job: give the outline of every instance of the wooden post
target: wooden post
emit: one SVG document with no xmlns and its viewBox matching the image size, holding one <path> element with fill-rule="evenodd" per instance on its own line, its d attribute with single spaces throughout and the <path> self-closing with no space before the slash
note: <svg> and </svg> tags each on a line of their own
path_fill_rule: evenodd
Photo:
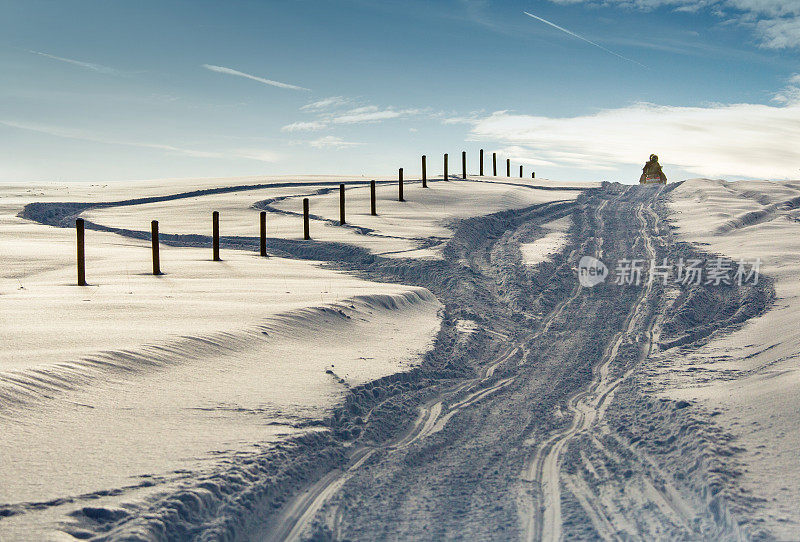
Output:
<svg viewBox="0 0 800 542">
<path fill-rule="evenodd" d="M 466 162 L 466 151 L 462 151 L 462 179 L 466 179 L 467 177 Z"/>
<path fill-rule="evenodd" d="M 304 232 L 304 240 L 310 240 L 309 217 L 309 199 L 304 197 L 303 202 Z"/>
<path fill-rule="evenodd" d="M 267 236 L 266 211 L 260 211 L 260 254 L 263 258 L 267 256 Z"/>
<path fill-rule="evenodd" d="M 213 260 L 216 261 L 220 261 L 220 257 L 219 252 L 220 252 L 219 235 L 220 234 L 219 227 L 219 211 L 213 211 L 212 216 L 212 238 Z"/>
<path fill-rule="evenodd" d="M 496 153 L 492 153 L 493 171 L 493 176 L 497 177 L 497 166 Z"/>
<path fill-rule="evenodd" d="M 444 170 L 443 177 L 445 181 L 447 180 L 448 176 L 448 155 L 446 152 L 444 155 Z"/>
<path fill-rule="evenodd" d="M 507 159 L 507 177 L 510 177 L 510 159 Z"/>
<path fill-rule="evenodd" d="M 84 219 L 78 218 L 76 221 L 77 247 L 77 286 L 86 286 L 87 284 L 85 278 L 85 266 L 84 233 Z"/>
<path fill-rule="evenodd" d="M 482 176 L 484 175 L 484 150 L 480 149 L 479 170 L 479 175 Z"/>
<path fill-rule="evenodd" d="M 532 178 L 535 178 L 535 172 L 532 172 Z"/>
<path fill-rule="evenodd" d="M 422 154 L 422 186 L 423 188 L 427 188 L 427 182 L 426 161 L 426 156 Z"/>
<path fill-rule="evenodd" d="M 399 168 L 398 177 L 398 201 L 402 202 L 405 201 L 403 195 L 403 168 Z"/>
<path fill-rule="evenodd" d="M 161 273 L 160 267 L 159 246 L 159 236 L 158 221 L 154 219 L 151 223 L 151 235 L 152 253 L 152 257 L 153 275 L 160 275 Z"/>
<path fill-rule="evenodd" d="M 519 172 L 520 170 L 520 178 L 523 178 L 523 165 L 520 165 Z"/>
<path fill-rule="evenodd" d="M 371 211 L 371 215 L 377 215 L 376 208 L 376 185 L 374 180 L 370 180 L 370 193 Z"/>
<path fill-rule="evenodd" d="M 339 190 L 339 205 L 340 225 L 344 225 L 346 223 L 345 216 L 345 185 L 340 183 Z"/>
</svg>

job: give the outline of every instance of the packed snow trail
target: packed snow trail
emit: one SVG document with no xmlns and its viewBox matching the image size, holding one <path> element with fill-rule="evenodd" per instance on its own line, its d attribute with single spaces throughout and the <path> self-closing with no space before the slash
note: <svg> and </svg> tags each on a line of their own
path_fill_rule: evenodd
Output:
<svg viewBox="0 0 800 542">
<path fill-rule="evenodd" d="M 574 267 L 582 255 L 595 255 L 613 270 L 615 262 L 698 256 L 697 251 L 673 241 L 662 204 L 670 188 L 608 185 L 586 192 L 575 202 L 556 202 L 459 221 L 439 260 L 386 259 L 354 247 L 331 243 L 287 241 L 279 245 L 282 255 L 328 261 L 343 269 L 372 278 L 427 287 L 447 307 L 438 342 L 419 368 L 407 374 L 353 389 L 346 403 L 327 420 L 331 438 L 297 446 L 298 458 L 335 457 L 296 475 L 289 487 L 259 488 L 256 475 L 253 497 L 231 499 L 222 518 L 211 505 L 201 510 L 190 531 L 199 539 L 231 537 L 259 540 L 347 539 L 352 540 L 403 539 L 539 540 L 582 539 L 743 539 L 756 520 L 741 503 L 722 500 L 719 488 L 736 483 L 735 463 L 728 470 L 708 466 L 705 428 L 693 422 L 688 409 L 641 395 L 630 383 L 641 361 L 662 345 L 687 344 L 762 312 L 769 302 L 768 284 L 712 290 L 702 285 L 674 289 L 656 282 L 637 285 L 615 284 L 611 278 L 592 288 L 581 288 Z M 572 220 L 569 245 L 561 254 L 530 269 L 523 263 L 518 245 L 546 232 L 541 226 L 568 215 Z M 172 531 L 171 524 L 184 508 L 156 502 L 129 528 L 125 521 L 113 527 L 110 538 Z M 676 431 L 668 445 L 649 441 L 643 427 Z M 223 247 L 253 250 L 256 238 L 224 238 Z M 208 240 L 174 237 L 170 243 L 203 245 Z M 458 324 L 467 320 L 477 324 L 477 332 L 464 333 Z"/>
<path fill-rule="evenodd" d="M 489 337 L 503 347 L 494 358 L 484 360 L 478 377 L 450 388 L 441 388 L 419 410 L 419 416 L 409 433 L 393 441 L 356 449 L 349 467 L 316 485 L 304 514 L 280 515 L 262 532 L 268 541 L 289 525 L 294 539 L 313 537 L 360 540 L 407 538 L 442 538 L 556 540 L 580 535 L 610 539 L 740 539 L 744 531 L 731 521 L 724 504 L 697 494 L 686 494 L 670 473 L 660 471 L 656 461 L 623 439 L 603 418 L 618 388 L 657 344 L 657 326 L 669 313 L 662 284 L 645 282 L 639 286 L 606 284 L 590 289 L 581 288 L 572 267 L 583 254 L 601 258 L 610 266 L 624 258 L 646 261 L 675 256 L 676 247 L 658 211 L 664 187 L 608 187 L 582 199 L 575 208 L 572 246 L 563 260 L 528 273 L 521 272 L 517 261 L 504 260 L 498 245 L 509 240 L 506 234 L 454 236 L 447 258 L 475 272 L 471 278 L 484 295 L 470 296 L 470 313 L 485 315 L 481 322 L 490 331 L 503 330 L 510 338 Z M 586 438 L 607 456 L 607 463 L 596 462 L 598 493 L 578 474 L 565 475 L 565 455 L 570 446 L 586 447 Z M 530 221 L 547 222 L 546 210 L 540 209 L 505 225 L 512 230 Z M 601 443 L 613 437 L 626 451 L 625 471 L 619 472 L 623 460 Z M 628 484 L 638 488 L 634 498 L 624 501 Z M 710 476 L 698 469 L 693 476 Z"/>
</svg>

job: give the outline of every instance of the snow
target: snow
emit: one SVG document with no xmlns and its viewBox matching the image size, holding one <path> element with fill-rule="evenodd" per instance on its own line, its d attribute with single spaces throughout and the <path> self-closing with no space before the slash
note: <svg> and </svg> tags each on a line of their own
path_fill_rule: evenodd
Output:
<svg viewBox="0 0 800 542">
<path fill-rule="evenodd" d="M 13 514 L 0 521 L 0 539 L 57 538 L 68 515 L 87 505 L 113 511 L 176 489 L 185 481 L 213 471 L 238 455 L 298 434 L 324 431 L 314 423 L 327 415 L 350 387 L 413 368 L 430 348 L 440 324 L 440 302 L 424 288 L 367 281 L 313 262 L 259 256 L 253 252 L 222 250 L 223 262 L 211 262 L 210 248 L 161 247 L 162 277 L 150 276 L 150 243 L 87 228 L 87 287 L 75 287 L 75 230 L 45 226 L 17 217 L 24 205 L 36 201 L 106 202 L 233 186 L 259 185 L 287 180 L 260 177 L 241 179 L 164 180 L 101 184 L 0 185 L 0 321 L 0 415 L 5 423 L 0 458 L 5 474 L 0 490 L 0 506 Z M 447 221 L 545 202 L 574 199 L 579 191 L 536 190 L 548 181 L 497 180 L 432 182 L 427 190 L 407 180 L 405 204 L 393 201 L 396 185 L 378 187 L 378 217 L 368 216 L 368 187 L 361 185 L 348 190 L 348 223 L 373 230 L 370 236 L 319 219 L 311 222 L 314 239 L 350 243 L 383 255 L 438 259 L 440 245 L 452 234 Z M 162 233 L 210 233 L 210 210 L 220 210 L 223 235 L 255 236 L 259 200 L 291 196 L 276 203 L 275 209 L 298 212 L 302 196 L 330 185 L 256 189 L 89 210 L 83 215 L 90 221 L 109 226 L 147 231 L 151 219 L 159 219 Z M 302 228 L 299 215 L 269 213 L 269 237 L 298 239 Z M 312 213 L 324 219 L 338 220 L 338 191 L 310 196 Z M 334 176 L 290 179 L 294 183 L 364 181 Z"/>
<path fill-rule="evenodd" d="M 370 215 L 369 186 L 364 184 L 353 186 L 351 178 L 332 179 L 334 186 L 322 186 L 327 193 L 317 194 L 321 187 L 270 189 L 205 196 L 133 206 L 95 209 L 83 214 L 85 218 L 99 224 L 130 229 L 142 229 L 152 220 L 159 220 L 160 231 L 169 234 L 210 234 L 211 214 L 215 209 L 220 212 L 221 236 L 254 236 L 257 231 L 259 209 L 252 206 L 271 198 L 285 198 L 272 204 L 273 208 L 292 214 L 268 214 L 268 237 L 302 239 L 302 197 L 309 197 L 312 218 L 310 226 L 311 237 L 318 241 L 347 243 L 366 248 L 375 254 L 406 257 L 438 257 L 438 249 L 419 247 L 419 240 L 434 238 L 438 247 L 452 234 L 445 226 L 449 220 L 489 214 L 507 209 L 516 209 L 550 201 L 575 199 L 578 191 L 541 190 L 531 189 L 542 184 L 514 180 L 492 183 L 477 181 L 430 182 L 424 190 L 419 183 L 406 179 L 404 183 L 404 202 L 397 202 L 398 192 L 396 180 L 377 179 L 390 184 L 378 184 L 376 190 L 377 216 Z M 338 181 L 346 186 L 346 219 L 348 227 L 339 227 Z M 373 235 L 361 235 L 353 226 L 370 229 Z"/>
<path fill-rule="evenodd" d="M 549 231 L 543 236 L 529 243 L 521 243 L 520 246 L 524 263 L 528 265 L 534 265 L 558 253 L 566 246 L 568 238 L 567 232 L 571 224 L 571 219 L 567 216 L 548 223 L 542 227 Z"/>
<path fill-rule="evenodd" d="M 715 413 L 713 421 L 735 436 L 743 465 L 740 482 L 746 492 L 765 498 L 764 526 L 778 539 L 794 539 L 800 527 L 800 464 L 796 459 L 800 446 L 800 329 L 797 325 L 800 314 L 800 183 L 756 181 L 725 182 L 720 180 L 696 179 L 686 182 L 672 192 L 673 219 L 679 239 L 700 244 L 705 251 L 722 254 L 735 260 L 761 258 L 761 272 L 774 279 L 776 298 L 773 308 L 760 317 L 750 320 L 740 329 L 726 335 L 715 336 L 708 344 L 684 354 L 673 354 L 672 369 L 660 376 L 668 397 L 700 403 L 708 412 Z"/>
</svg>

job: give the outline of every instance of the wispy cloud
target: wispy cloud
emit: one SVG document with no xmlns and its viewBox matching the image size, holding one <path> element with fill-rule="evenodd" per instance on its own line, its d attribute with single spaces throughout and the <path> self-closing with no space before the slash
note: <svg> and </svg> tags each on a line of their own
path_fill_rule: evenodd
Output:
<svg viewBox="0 0 800 542">
<path fill-rule="evenodd" d="M 425 111 L 419 109 L 387 107 L 381 107 L 374 105 L 365 105 L 344 110 L 339 109 L 343 104 L 353 104 L 352 100 L 340 96 L 328 98 L 302 106 L 301 110 L 316 113 L 317 119 L 310 121 L 298 121 L 282 126 L 281 131 L 288 132 L 315 131 L 333 127 L 337 125 L 347 125 L 373 123 L 394 119 L 409 118 L 423 113 Z M 328 109 L 337 109 L 335 112 Z"/>
<path fill-rule="evenodd" d="M 27 50 L 27 52 L 50 59 L 70 64 L 92 71 L 103 74 L 120 76 L 125 74 L 124 73 L 116 69 L 99 64 L 93 63 L 62 57 L 39 51 Z"/>
<path fill-rule="evenodd" d="M 644 64 L 621 55 L 599 44 L 584 37 L 558 25 L 528 12 L 524 11 L 523 13 L 528 16 L 546 24 L 558 30 L 585 42 L 623 60 L 636 64 L 644 68 L 649 69 Z"/>
<path fill-rule="evenodd" d="M 327 136 L 307 142 L 309 145 L 315 148 L 338 148 L 336 149 L 347 148 L 362 145 L 362 143 L 346 141 L 339 137 L 333 136 Z"/>
<path fill-rule="evenodd" d="M 310 91 L 310 89 L 261 77 L 249 74 L 233 69 L 215 65 L 203 64 L 202 67 L 214 72 L 241 77 L 256 81 L 268 85 L 285 89 L 305 91 Z"/>
<path fill-rule="evenodd" d="M 4 119 L 0 119 L 0 125 L 12 128 L 46 134 L 52 136 L 89 142 L 157 150 L 199 158 L 212 158 L 223 159 L 240 158 L 265 162 L 274 162 L 279 159 L 278 155 L 271 151 L 259 149 L 231 149 L 224 151 L 210 151 L 187 148 L 164 144 L 118 140 L 111 138 L 90 134 L 77 129 L 42 124 Z"/>
<path fill-rule="evenodd" d="M 281 128 L 282 131 L 287 132 L 314 131 L 320 130 L 330 125 L 327 121 L 299 121 L 301 122 L 296 122 L 286 125 Z"/>
<path fill-rule="evenodd" d="M 369 105 L 348 110 L 340 114 L 334 115 L 329 120 L 335 124 L 351 124 L 375 122 L 384 120 L 408 117 L 419 114 L 421 111 L 417 109 L 396 109 L 392 107 L 382 108 L 373 105 Z"/>
<path fill-rule="evenodd" d="M 704 176 L 729 176 L 763 178 L 800 178 L 800 148 L 795 144 L 800 138 L 800 100 L 794 98 L 800 96 L 784 91 L 784 100 L 793 100 L 780 107 L 757 104 L 724 104 L 705 107 L 678 107 L 641 103 L 622 108 L 606 110 L 592 115 L 563 118 L 553 118 L 498 111 L 474 123 L 470 136 L 477 140 L 494 140 L 506 146 L 505 152 L 520 159 L 539 160 L 565 166 L 596 170 L 632 165 L 641 165 L 652 152 L 658 154 L 666 165 Z"/>
<path fill-rule="evenodd" d="M 351 102 L 350 100 L 340 96 L 335 96 L 326 98 L 304 105 L 300 109 L 304 111 L 322 111 L 324 110 L 343 106 Z"/>
</svg>

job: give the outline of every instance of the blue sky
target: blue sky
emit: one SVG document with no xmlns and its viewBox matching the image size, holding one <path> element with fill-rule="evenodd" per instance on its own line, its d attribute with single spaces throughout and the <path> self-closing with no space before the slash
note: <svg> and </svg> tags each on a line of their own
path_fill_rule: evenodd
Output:
<svg viewBox="0 0 800 542">
<path fill-rule="evenodd" d="M 468 150 L 473 164 L 479 148 L 496 151 L 548 178 L 634 182 L 650 151 L 658 153 L 671 180 L 697 176 L 800 178 L 800 4 L 797 0 L 545 0 L 497 2 L 473 0 L 423 1 L 138 1 L 2 0 L 0 27 L 0 181 L 89 180 L 330 173 L 360 175 L 389 174 L 404 166 L 412 177 L 424 152 L 437 172 L 440 154 Z M 567 30 L 570 34 L 524 14 L 525 11 Z"/>
</svg>

